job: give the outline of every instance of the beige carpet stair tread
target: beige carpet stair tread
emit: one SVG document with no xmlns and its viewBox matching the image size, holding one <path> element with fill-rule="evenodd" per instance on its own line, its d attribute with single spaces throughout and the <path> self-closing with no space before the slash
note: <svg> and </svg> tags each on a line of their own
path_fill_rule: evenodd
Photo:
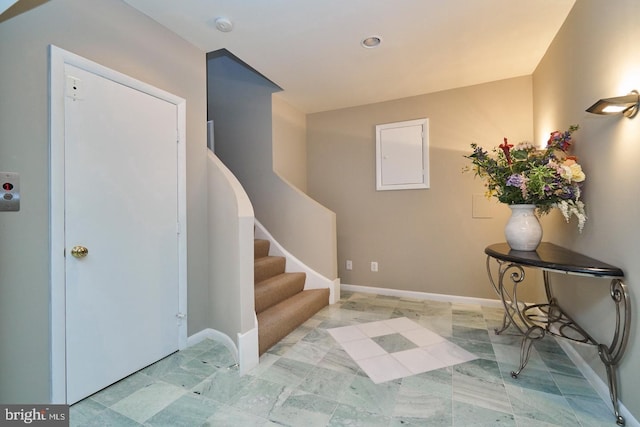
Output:
<svg viewBox="0 0 640 427">
<path fill-rule="evenodd" d="M 306 277 L 306 273 L 296 272 L 284 273 L 272 277 L 255 284 L 254 292 L 255 298 L 255 309 L 256 313 L 260 313 L 272 306 L 277 304 L 298 293 L 303 291 Z"/>
<path fill-rule="evenodd" d="M 329 303 L 329 289 L 322 289 L 304 290 L 306 274 L 302 272 L 286 272 L 286 259 L 281 256 L 269 256 L 270 241 L 262 239 L 254 239 L 254 287 L 255 309 L 258 321 L 259 354 L 262 354 L 299 326 Z"/>
<path fill-rule="evenodd" d="M 329 289 L 313 289 L 301 292 L 281 302 L 258 314 L 257 313 L 259 334 L 259 353 L 262 354 L 303 323 L 324 307 L 328 305 L 329 301 Z"/>
</svg>

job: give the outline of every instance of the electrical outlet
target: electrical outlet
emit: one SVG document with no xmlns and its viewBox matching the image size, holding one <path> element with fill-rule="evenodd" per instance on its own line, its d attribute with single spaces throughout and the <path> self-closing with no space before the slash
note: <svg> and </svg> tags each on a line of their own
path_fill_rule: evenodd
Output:
<svg viewBox="0 0 640 427">
<path fill-rule="evenodd" d="M 351 271 L 353 268 L 352 260 L 346 260 L 346 270 Z"/>
<path fill-rule="evenodd" d="M 374 272 L 378 272 L 378 262 L 373 261 L 375 262 L 371 262 L 371 271 Z"/>
</svg>

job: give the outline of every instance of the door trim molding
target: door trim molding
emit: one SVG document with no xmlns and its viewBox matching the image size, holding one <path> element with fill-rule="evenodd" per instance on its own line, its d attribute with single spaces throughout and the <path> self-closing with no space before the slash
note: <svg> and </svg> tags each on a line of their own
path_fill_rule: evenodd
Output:
<svg viewBox="0 0 640 427">
<path fill-rule="evenodd" d="M 175 105 L 177 109 L 178 138 L 177 147 L 177 167 L 178 219 L 179 223 L 178 238 L 178 299 L 179 313 L 187 314 L 187 239 L 186 228 L 187 224 L 186 207 L 186 100 L 55 46 L 49 45 L 49 128 L 50 190 L 49 194 L 50 256 L 50 355 L 51 387 L 50 394 L 52 403 L 66 403 L 66 371 L 65 278 L 64 205 L 65 131 L 64 127 L 65 111 L 64 105 L 65 87 L 64 65 L 69 64 L 161 99 Z M 178 342 L 179 350 L 187 346 L 187 320 L 178 318 Z"/>
</svg>

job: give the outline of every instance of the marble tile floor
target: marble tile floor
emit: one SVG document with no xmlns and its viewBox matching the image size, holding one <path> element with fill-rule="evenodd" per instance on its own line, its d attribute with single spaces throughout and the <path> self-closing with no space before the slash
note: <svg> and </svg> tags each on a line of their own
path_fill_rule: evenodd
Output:
<svg viewBox="0 0 640 427">
<path fill-rule="evenodd" d="M 535 343 L 528 366 L 516 380 L 509 375 L 518 365 L 520 338 L 507 332 L 497 336 L 491 331 L 502 322 L 502 309 L 368 294 L 343 292 L 340 302 L 323 309 L 262 356 L 258 367 L 241 378 L 228 350 L 222 344 L 208 340 L 171 355 L 70 407 L 70 426 L 292 426 L 296 427 L 333 426 L 520 426 L 615 426 L 609 402 L 605 403 L 551 337 Z M 375 382 L 334 337 L 341 328 L 357 326 L 370 339 L 390 326 L 408 321 L 427 331 L 443 340 L 474 356 L 458 363 L 391 379 L 379 378 Z M 397 338 L 376 342 L 389 353 L 407 351 L 407 343 Z M 428 345 L 416 338 L 412 343 L 420 347 Z"/>
</svg>

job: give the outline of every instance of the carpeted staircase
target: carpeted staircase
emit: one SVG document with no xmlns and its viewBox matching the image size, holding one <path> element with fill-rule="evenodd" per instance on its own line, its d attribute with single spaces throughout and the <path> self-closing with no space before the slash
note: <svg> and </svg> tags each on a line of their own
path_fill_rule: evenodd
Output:
<svg viewBox="0 0 640 427">
<path fill-rule="evenodd" d="M 319 289 L 303 290 L 306 277 L 306 273 L 293 272 L 285 273 L 286 260 L 282 256 L 269 256 L 270 241 L 255 238 L 254 243 L 254 272 L 255 294 L 255 307 L 258 323 L 259 347 L 259 354 L 261 355 L 329 303 L 329 289 Z"/>
</svg>

